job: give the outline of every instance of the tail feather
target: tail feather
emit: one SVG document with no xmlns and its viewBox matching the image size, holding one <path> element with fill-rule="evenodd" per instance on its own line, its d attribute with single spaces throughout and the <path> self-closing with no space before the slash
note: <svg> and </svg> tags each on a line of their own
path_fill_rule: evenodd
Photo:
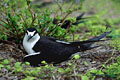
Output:
<svg viewBox="0 0 120 80">
<path fill-rule="evenodd" d="M 69 45 L 74 46 L 80 46 L 81 51 L 89 50 L 95 48 L 100 46 L 91 47 L 91 45 L 95 42 L 102 41 L 104 41 L 99 39 L 101 39 L 108 35 L 108 34 L 112 32 L 110 30 L 109 32 L 105 32 L 107 33 L 102 34 L 99 36 L 89 39 L 85 41 L 73 42 Z"/>
<path fill-rule="evenodd" d="M 99 40 L 103 38 L 112 32 L 113 31 L 108 31 L 110 32 L 107 32 L 103 34 L 101 34 L 101 35 L 87 40 L 88 41 L 90 41 Z"/>
<path fill-rule="evenodd" d="M 78 25 L 79 24 L 87 22 L 85 21 L 78 21 L 80 22 L 76 21 L 75 23 L 72 23 L 72 25 Z"/>
<path fill-rule="evenodd" d="M 78 21 L 81 20 L 85 13 L 85 12 L 81 14 L 77 17 L 76 18 L 76 22 L 72 23 L 72 25 L 77 25 L 81 23 L 84 23 L 86 21 Z"/>
<path fill-rule="evenodd" d="M 77 17 L 76 16 L 76 20 L 79 20 L 84 16 L 85 12 L 81 14 Z"/>
</svg>

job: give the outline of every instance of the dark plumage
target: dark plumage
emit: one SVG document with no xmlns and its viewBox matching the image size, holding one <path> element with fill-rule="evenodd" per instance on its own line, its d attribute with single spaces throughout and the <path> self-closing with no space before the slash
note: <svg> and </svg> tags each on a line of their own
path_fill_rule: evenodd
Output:
<svg viewBox="0 0 120 80">
<path fill-rule="evenodd" d="M 82 20 L 82 17 L 84 16 L 85 13 L 80 14 L 79 16 L 76 17 L 76 22 L 73 23 L 73 22 L 71 22 L 70 20 L 65 20 L 64 23 L 63 20 L 60 20 L 60 23 L 62 23 L 61 28 L 64 28 L 65 29 L 69 28 L 71 25 L 77 25 L 81 23 L 84 23 L 86 21 Z M 58 23 L 59 20 L 55 18 L 53 19 L 53 24 L 60 24 Z M 81 21 L 79 21 L 80 19 Z M 63 23 L 62 22 L 63 22 Z"/>
<path fill-rule="evenodd" d="M 95 42 L 100 41 L 100 39 L 104 38 L 104 37 L 110 33 L 111 32 L 107 32 L 99 36 L 89 39 L 85 41 L 71 42 L 66 42 L 62 41 L 52 38 L 44 36 L 40 36 L 37 34 L 36 34 L 33 36 L 40 37 L 36 43 L 34 44 L 36 45 L 33 45 L 32 50 L 36 53 L 37 53 L 39 54 L 30 53 L 34 55 L 30 55 L 29 53 L 27 54 L 29 55 L 24 57 L 24 61 L 26 61 L 30 62 L 30 64 L 35 66 L 41 63 L 41 61 L 45 60 L 48 63 L 59 63 L 63 61 L 68 60 L 71 56 L 72 54 L 82 51 L 84 51 L 92 49 L 97 47 L 99 46 L 91 47 L 91 45 Z M 27 50 L 26 48 L 29 48 L 29 46 L 25 46 L 23 47 Z M 32 41 L 32 37 L 31 40 L 30 45 L 32 45 L 32 44 L 31 44 L 33 40 Z M 24 39 L 26 41 L 27 39 L 28 38 Z M 23 43 L 23 45 L 25 44 L 27 43 Z M 28 33 L 30 32 L 28 31 L 27 31 Z M 28 52 L 30 51 L 26 51 Z"/>
</svg>

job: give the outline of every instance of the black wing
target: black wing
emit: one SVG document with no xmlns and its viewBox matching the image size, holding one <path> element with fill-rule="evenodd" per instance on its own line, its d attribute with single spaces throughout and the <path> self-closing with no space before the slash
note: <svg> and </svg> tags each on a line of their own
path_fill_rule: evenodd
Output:
<svg viewBox="0 0 120 80">
<path fill-rule="evenodd" d="M 41 37 L 39 41 L 37 42 L 33 48 L 34 51 L 36 52 L 40 52 L 40 56 L 39 54 L 40 58 L 39 60 L 42 60 L 40 61 L 44 60 L 48 62 L 48 63 L 53 62 L 58 63 L 56 62 L 60 62 L 66 60 L 73 54 L 76 52 L 78 52 L 78 48 L 70 46 L 66 45 L 68 46 L 64 45 L 65 43 L 58 42 L 56 41 L 57 39 L 45 37 Z"/>
</svg>

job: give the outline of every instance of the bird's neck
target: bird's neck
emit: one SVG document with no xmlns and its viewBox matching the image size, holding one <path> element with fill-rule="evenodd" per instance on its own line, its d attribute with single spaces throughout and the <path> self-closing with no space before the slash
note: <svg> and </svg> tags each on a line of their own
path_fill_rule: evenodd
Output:
<svg viewBox="0 0 120 80">
<path fill-rule="evenodd" d="M 36 43 L 40 38 L 39 34 L 36 34 L 35 38 L 32 39 L 27 42 Z"/>
<path fill-rule="evenodd" d="M 40 38 L 39 34 L 36 34 L 35 38 L 28 41 L 27 39 L 29 38 L 25 35 L 24 39 L 23 40 L 23 46 L 27 52 L 28 54 L 32 54 L 36 52 L 32 50 L 34 49 L 32 49 L 37 42 Z"/>
</svg>

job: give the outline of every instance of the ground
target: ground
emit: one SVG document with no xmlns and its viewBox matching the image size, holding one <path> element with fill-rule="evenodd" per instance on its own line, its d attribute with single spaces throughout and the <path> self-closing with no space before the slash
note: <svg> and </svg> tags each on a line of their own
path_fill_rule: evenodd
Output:
<svg viewBox="0 0 120 80">
<path fill-rule="evenodd" d="M 75 72 L 79 73 L 78 72 L 83 74 L 84 73 L 93 69 L 100 69 L 104 63 L 112 57 L 114 57 L 114 58 L 120 55 L 117 50 L 114 50 L 115 49 L 109 46 L 110 40 L 109 41 L 99 42 L 94 44 L 94 45 L 92 46 L 101 45 L 100 47 L 90 50 L 84 52 L 80 52 L 79 55 L 80 55 L 80 59 L 76 60 L 75 59 L 75 64 L 77 64 L 77 71 Z M 14 64 L 19 61 L 19 62 L 23 62 L 24 64 L 23 59 L 23 58 L 26 53 L 25 54 L 23 47 L 22 49 L 22 45 L 6 43 L 0 43 L 0 60 L 1 58 L 4 59 L 2 58 L 7 59 L 12 59 L 10 58 L 14 59 L 12 63 L 13 64 Z M 11 72 L 10 72 L 5 68 L 3 68 L 0 72 L 5 73 L 1 75 L 4 76 L 0 78 L 1 79 L 10 79 L 8 80 L 16 79 L 20 79 L 25 77 L 20 74 L 20 73 L 15 76 L 13 76 L 11 75 L 15 73 Z M 66 61 L 59 64 L 56 64 L 55 67 L 64 67 L 64 68 L 68 66 L 69 61 Z M 115 60 L 111 60 L 106 64 L 112 64 L 114 61 Z M 114 51 L 114 55 L 113 56 L 113 51 Z M 99 76 L 97 79 L 99 80 Z"/>
</svg>

